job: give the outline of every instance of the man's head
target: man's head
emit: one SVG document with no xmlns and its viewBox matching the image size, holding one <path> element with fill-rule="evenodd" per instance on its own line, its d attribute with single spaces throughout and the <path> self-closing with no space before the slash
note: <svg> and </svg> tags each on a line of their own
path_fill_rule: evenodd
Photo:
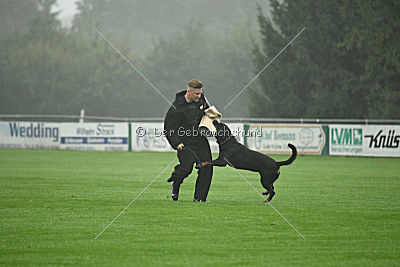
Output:
<svg viewBox="0 0 400 267">
<path fill-rule="evenodd" d="M 197 80 L 192 80 L 188 82 L 188 88 L 186 94 L 186 99 L 190 102 L 198 102 L 201 96 L 202 92 L 203 85 L 201 81 Z"/>
</svg>

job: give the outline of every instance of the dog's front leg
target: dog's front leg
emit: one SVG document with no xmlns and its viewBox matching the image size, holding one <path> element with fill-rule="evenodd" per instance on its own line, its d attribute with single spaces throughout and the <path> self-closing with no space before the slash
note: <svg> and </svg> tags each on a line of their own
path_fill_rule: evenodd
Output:
<svg viewBox="0 0 400 267">
<path fill-rule="evenodd" d="M 225 167 L 227 164 L 226 160 L 223 158 L 217 158 L 217 159 L 210 162 L 211 161 L 206 161 L 201 163 L 197 163 L 195 167 L 197 169 L 199 169 L 203 167 L 211 165 L 212 166 Z"/>
<path fill-rule="evenodd" d="M 219 158 L 215 160 L 210 163 L 210 165 L 215 166 L 221 167 L 225 167 L 227 165 L 227 161 L 223 158 Z"/>
<path fill-rule="evenodd" d="M 196 164 L 195 168 L 198 169 L 203 168 L 201 167 L 207 166 L 212 164 L 212 162 L 208 161 L 204 161 L 206 162 L 201 162 L 200 164 L 200 162 Z"/>
</svg>

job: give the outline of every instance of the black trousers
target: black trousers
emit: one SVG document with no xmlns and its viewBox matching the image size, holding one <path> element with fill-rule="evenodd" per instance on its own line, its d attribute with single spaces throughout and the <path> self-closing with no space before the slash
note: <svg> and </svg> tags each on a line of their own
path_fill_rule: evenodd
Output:
<svg viewBox="0 0 400 267">
<path fill-rule="evenodd" d="M 212 159 L 211 151 L 208 142 L 206 143 L 200 143 L 192 145 L 187 145 L 192 151 L 185 149 L 181 151 L 178 150 L 177 155 L 180 163 L 176 165 L 171 177 L 173 181 L 178 183 L 182 183 L 184 179 L 190 175 L 196 162 L 196 159 L 193 153 L 194 152 L 200 160 L 201 162 L 206 161 L 211 161 Z M 200 200 L 206 200 L 211 183 L 213 171 L 213 166 L 206 166 L 198 170 L 198 175 L 195 188 L 194 198 Z"/>
</svg>

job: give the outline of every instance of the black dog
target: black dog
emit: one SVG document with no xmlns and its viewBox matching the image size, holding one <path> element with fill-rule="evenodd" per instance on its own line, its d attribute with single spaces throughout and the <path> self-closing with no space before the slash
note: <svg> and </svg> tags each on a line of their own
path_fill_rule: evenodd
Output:
<svg viewBox="0 0 400 267">
<path fill-rule="evenodd" d="M 280 166 L 291 164 L 295 159 L 297 155 L 297 151 L 295 146 L 291 144 L 287 144 L 292 150 L 292 155 L 287 161 L 277 162 L 271 158 L 261 153 L 251 150 L 250 150 L 238 142 L 232 134 L 228 126 L 215 120 L 214 119 L 213 123 L 217 130 L 216 137 L 220 152 L 218 159 L 208 162 L 208 161 L 197 164 L 196 168 L 200 168 L 207 165 L 225 167 L 227 164 L 234 168 L 248 170 L 260 173 L 262 185 L 267 191 L 262 194 L 268 195 L 267 202 L 271 201 L 275 194 L 273 183 L 278 179 L 280 172 Z"/>
</svg>

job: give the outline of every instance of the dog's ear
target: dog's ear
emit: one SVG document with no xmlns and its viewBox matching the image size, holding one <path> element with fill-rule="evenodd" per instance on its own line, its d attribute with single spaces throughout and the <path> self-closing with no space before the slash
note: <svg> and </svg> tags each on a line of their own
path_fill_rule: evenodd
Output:
<svg viewBox="0 0 400 267">
<path fill-rule="evenodd" d="M 220 123 L 216 120 L 213 120 L 213 125 L 216 126 Z"/>
</svg>

